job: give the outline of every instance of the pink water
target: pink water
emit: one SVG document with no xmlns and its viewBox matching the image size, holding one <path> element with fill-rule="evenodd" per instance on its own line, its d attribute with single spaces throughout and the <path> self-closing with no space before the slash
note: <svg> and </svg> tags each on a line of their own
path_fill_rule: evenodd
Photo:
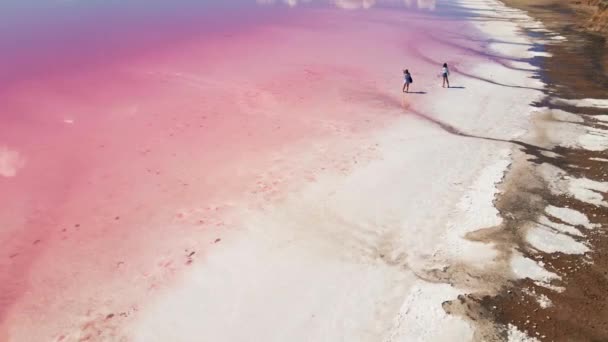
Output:
<svg viewBox="0 0 608 342">
<path fill-rule="evenodd" d="M 261 210 L 297 187 L 312 182 L 320 172 L 348 172 L 353 166 L 344 152 L 374 157 L 373 146 L 360 146 L 356 139 L 386 125 L 405 112 L 401 106 L 411 101 L 429 101 L 422 94 L 404 98 L 400 91 L 403 66 L 412 70 L 418 90 L 430 84 L 422 76 L 437 74 L 440 67 L 432 62 L 448 60 L 458 66 L 467 53 L 431 37 L 471 29 L 467 22 L 443 9 L 452 7 L 431 1 L 381 1 L 367 9 L 372 2 L 342 0 L 331 6 L 321 1 L 297 6 L 248 2 L 132 1 L 55 1 L 44 4 L 4 3 L 0 12 L 0 102 L 0 228 L 0 341 L 119 340 L 121 326 L 97 324 L 121 312 L 132 317 L 145 308 L 146 299 L 194 264 L 202 263 L 228 230 L 239 230 L 225 215 L 236 207 Z M 319 143 L 330 146 L 319 152 Z"/>
</svg>

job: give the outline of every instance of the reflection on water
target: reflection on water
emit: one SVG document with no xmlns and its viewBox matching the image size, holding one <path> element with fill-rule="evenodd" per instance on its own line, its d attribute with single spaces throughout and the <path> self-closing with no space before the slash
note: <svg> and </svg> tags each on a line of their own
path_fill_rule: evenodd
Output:
<svg viewBox="0 0 608 342">
<path fill-rule="evenodd" d="M 163 46 L 186 41 L 192 37 L 213 37 L 228 36 L 237 32 L 250 32 L 252 28 L 271 23 L 287 22 L 290 15 L 307 16 L 306 11 L 290 11 L 289 8 L 324 7 L 349 10 L 380 8 L 405 9 L 440 12 L 441 0 L 202 0 L 0 0 L 0 49 L 2 56 L 0 67 L 0 89 L 19 79 L 30 78 L 42 78 L 50 74 L 107 64 L 111 61 L 163 50 Z"/>
<path fill-rule="evenodd" d="M 393 6 L 398 5 L 403 5 L 409 8 L 414 8 L 428 10 L 432 11 L 435 10 L 436 4 L 436 0 L 330 0 L 329 2 L 336 6 L 337 8 L 348 9 L 368 9 L 376 6 L 389 5 Z M 259 5 L 284 4 L 293 7 L 299 4 L 305 4 L 312 3 L 314 0 L 255 0 Z"/>
</svg>

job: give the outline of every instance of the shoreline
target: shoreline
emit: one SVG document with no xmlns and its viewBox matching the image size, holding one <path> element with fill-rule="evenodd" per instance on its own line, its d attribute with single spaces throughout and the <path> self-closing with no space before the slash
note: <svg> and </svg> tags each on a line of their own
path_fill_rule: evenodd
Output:
<svg viewBox="0 0 608 342">
<path fill-rule="evenodd" d="M 366 340 L 381 336 L 383 341 L 472 339 L 499 340 L 501 336 L 523 334 L 519 329 L 484 321 L 483 316 L 471 319 L 470 312 L 461 304 L 467 304 L 463 293 L 473 292 L 494 293 L 510 280 L 530 277 L 547 286 L 551 285 L 551 274 L 525 255 L 511 250 L 512 244 L 496 242 L 494 236 L 485 232 L 488 227 L 494 232 L 505 224 L 492 203 L 513 160 L 510 153 L 517 153 L 518 146 L 535 147 L 523 141 L 527 119 L 522 113 L 533 108 L 527 103 L 539 99 L 542 83 L 529 77 L 536 69 L 523 67 L 526 59 L 545 55 L 541 52 L 528 50 L 529 38 L 519 33 L 513 24 L 503 24 L 498 35 L 483 30 L 463 40 L 510 38 L 516 43 L 495 43 L 496 50 L 474 51 L 486 57 L 472 66 L 457 66 L 453 69 L 471 91 L 468 96 L 474 95 L 488 102 L 474 108 L 478 120 L 484 120 L 484 109 L 498 111 L 516 99 L 521 101 L 499 116 L 499 121 L 477 121 L 478 125 L 470 125 L 472 118 L 450 109 L 449 103 L 413 104 L 405 111 L 439 128 L 437 135 L 455 136 L 456 141 L 468 144 L 480 154 L 474 171 L 464 188 L 457 191 L 465 196 L 445 204 L 451 207 L 447 221 L 434 221 L 446 229 L 432 239 L 421 233 L 428 223 L 412 221 L 412 207 L 392 204 L 395 188 L 412 191 L 406 184 L 397 183 L 384 188 L 383 208 L 374 214 L 380 216 L 373 219 L 366 217 L 365 201 L 348 199 L 356 187 L 364 185 L 363 197 L 380 198 L 381 193 L 369 191 L 369 179 L 378 178 L 395 180 L 409 176 L 385 168 L 396 162 L 406 165 L 408 160 L 402 156 L 356 170 L 345 179 L 319 180 L 322 185 L 304 190 L 306 203 L 282 205 L 265 215 L 248 217 L 248 221 L 269 226 L 297 226 L 287 221 L 290 213 L 302 211 L 301 223 L 310 223 L 308 228 L 319 224 L 314 230 L 296 233 L 265 230 L 264 234 L 283 240 L 283 234 L 289 235 L 288 247 L 281 248 L 279 254 L 261 254 L 246 245 L 257 238 L 255 234 L 226 248 L 224 258 L 244 263 L 230 254 L 237 250 L 246 250 L 273 266 L 263 268 L 266 274 L 275 268 L 273 258 L 292 260 L 312 258 L 308 253 L 312 250 L 332 260 L 337 257 L 341 268 L 359 273 L 358 281 L 370 284 L 342 286 L 354 293 L 345 298 L 337 294 L 332 295 L 351 305 L 354 296 L 370 301 L 365 286 L 385 286 L 387 278 L 394 288 L 389 298 L 382 294 L 382 302 L 404 298 L 389 331 L 366 331 L 365 335 L 351 335 Z M 195 293 L 195 279 L 189 279 L 159 301 L 133 329 L 141 342 L 168 333 L 158 330 L 143 332 L 145 327 L 156 326 L 164 312 L 175 312 L 189 295 Z M 309 288 L 302 288 L 302 274 L 309 274 L 313 280 L 318 271 L 337 272 L 322 266 L 299 265 L 298 276 L 286 271 L 280 275 L 289 277 L 290 291 L 315 292 L 317 298 L 328 295 L 316 284 Z M 315 312 L 306 324 L 310 329 L 297 336 L 300 340 L 313 335 L 319 327 L 325 329 L 325 336 L 339 337 L 339 331 L 325 328 L 328 314 Z M 376 326 L 384 326 L 396 304 L 392 302 L 378 306 L 384 319 L 377 321 Z M 404 145 L 391 138 L 378 149 L 384 154 L 396 154 L 395 147 Z M 394 132 L 382 131 L 379 135 L 392 137 L 401 135 L 408 130 L 397 126 Z M 241 305 L 223 292 L 218 300 L 229 306 Z M 322 207 L 308 202 L 315 198 L 333 198 Z M 346 314 L 345 320 L 357 319 L 347 311 L 330 312 L 329 317 Z M 498 96 L 489 90 L 479 93 L 471 90 L 483 88 L 487 85 L 503 96 Z M 202 279 L 212 274 L 201 268 L 195 278 Z M 255 291 L 264 294 L 268 286 L 256 285 Z M 388 216 L 398 211 L 401 217 L 408 217 L 410 221 Z M 499 3 L 487 0 L 483 5 L 491 8 Z M 421 55 L 422 60 L 437 64 L 430 56 Z M 265 304 L 265 311 L 277 306 L 273 301 Z M 205 332 L 218 338 L 222 335 L 214 330 Z M 243 332 L 231 332 L 232 338 L 242 337 Z M 223 261 L 214 259 L 214 267 L 219 269 Z M 256 325 L 249 321 L 245 329 L 256 329 Z M 218 327 L 227 322 L 212 319 Z M 402 231 L 392 230 L 394 225 L 402 225 Z M 182 305 L 188 311 L 197 310 L 189 305 Z M 302 255 L 293 255 L 294 245 Z M 323 301 L 332 302 L 336 298 L 324 297 Z M 319 255 L 315 253 L 312 265 L 316 264 Z M 259 266 L 246 263 L 253 271 Z M 255 322 L 265 322 L 262 314 Z M 466 46 L 463 51 L 470 53 L 472 47 Z M 349 185 L 335 189 L 335 184 Z M 348 209 L 347 202 L 356 205 Z M 410 242 L 412 232 L 417 236 Z M 510 62 L 499 63 L 504 58 Z M 407 230 L 412 225 L 416 231 Z M 314 324 L 319 318 L 323 322 Z"/>
</svg>

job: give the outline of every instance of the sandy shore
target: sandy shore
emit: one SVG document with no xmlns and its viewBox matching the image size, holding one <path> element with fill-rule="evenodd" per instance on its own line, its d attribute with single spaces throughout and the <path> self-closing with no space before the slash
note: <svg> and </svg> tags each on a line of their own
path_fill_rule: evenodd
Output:
<svg viewBox="0 0 608 342">
<path fill-rule="evenodd" d="M 574 322 L 563 317 L 578 281 L 573 270 L 596 268 L 604 241 L 608 186 L 604 164 L 608 162 L 605 112 L 608 102 L 593 93 L 588 99 L 559 93 L 562 84 L 547 77 L 546 67 L 557 54 L 549 48 L 570 41 L 567 35 L 552 31 L 525 13 L 494 0 L 463 1 L 458 3 L 405 2 L 418 10 L 398 12 L 365 2 L 338 2 L 337 8 L 282 12 L 281 16 L 201 39 L 196 36 L 166 49 L 98 69 L 90 66 L 77 73 L 18 83 L 1 92 L 13 115 L 0 128 L 0 193 L 3 251 L 0 341 L 326 341 L 583 340 L 601 339 L 603 331 L 559 330 L 560 323 Z M 400 68 L 412 69 L 414 94 L 400 94 Z M 453 89 L 442 89 L 438 75 L 442 62 L 451 64 Z M 585 301 L 601 298 L 588 286 L 593 295 L 583 294 Z"/>
</svg>

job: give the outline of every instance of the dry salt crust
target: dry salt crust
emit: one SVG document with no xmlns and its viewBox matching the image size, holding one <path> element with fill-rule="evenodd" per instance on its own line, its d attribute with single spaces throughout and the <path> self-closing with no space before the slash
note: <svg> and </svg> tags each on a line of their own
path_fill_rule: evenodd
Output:
<svg viewBox="0 0 608 342">
<path fill-rule="evenodd" d="M 558 275 L 547 270 L 543 268 L 541 264 L 538 263 L 531 259 L 525 257 L 521 254 L 515 251 L 510 261 L 512 271 L 516 277 L 521 278 L 530 278 L 530 279 L 543 284 L 550 284 L 553 280 L 557 280 L 562 279 Z"/>
<path fill-rule="evenodd" d="M 584 127 L 577 125 L 569 125 L 566 123 L 560 122 L 551 124 L 559 128 L 555 130 L 554 136 L 560 130 L 561 138 L 555 136 L 553 141 L 560 141 L 560 145 L 568 147 L 576 147 L 592 151 L 604 151 L 608 149 L 608 130 L 598 128 Z M 582 108 L 608 108 L 608 99 L 581 99 L 577 100 L 553 99 L 552 102 L 558 104 L 565 104 Z M 552 110 L 551 113 L 557 120 L 561 120 L 573 122 L 583 122 L 583 117 L 574 114 L 556 110 Z M 599 121 L 606 121 L 607 115 L 592 116 L 592 118 Z M 551 129 L 548 134 L 551 135 Z M 563 127 L 564 124 L 569 126 Z"/>
<path fill-rule="evenodd" d="M 483 266 L 492 263 L 496 253 L 490 245 L 464 240 L 465 233 L 501 224 L 501 220 L 491 202 L 498 193 L 497 186 L 511 162 L 510 150 L 502 145 L 455 137 L 438 130 L 421 133 L 411 129 L 414 118 L 409 117 L 374 135 L 383 159 L 357 169 L 346 177 L 327 175 L 264 212 L 249 210 L 239 213 L 246 231 L 226 241 L 163 296 L 155 298 L 129 330 L 135 341 L 193 341 L 201 336 L 211 340 L 237 341 L 251 339 L 270 341 L 325 341 L 346 340 L 369 341 L 438 341 L 471 340 L 474 328 L 467 321 L 444 313 L 441 304 L 470 289 L 426 282 L 416 277 L 416 272 L 443 267 L 456 260 Z M 541 94 L 529 89 L 503 88 L 465 77 L 462 81 L 468 91 L 464 94 L 446 93 L 441 100 L 415 108 L 439 120 L 497 138 L 508 139 L 522 135 L 528 125 L 528 104 Z M 516 20 L 479 23 L 477 27 L 492 37 L 510 42 L 531 43 L 519 29 L 543 30 L 539 23 L 533 21 L 522 12 L 509 9 L 496 0 L 461 3 L 480 10 L 509 10 Z M 529 77 L 532 66 L 516 72 L 490 62 L 471 67 L 472 73 L 488 76 L 500 82 L 542 88 L 542 83 Z M 534 279 L 540 285 L 559 291 L 551 282 L 560 278 L 534 261 L 515 252 L 510 264 L 514 277 Z M 567 208 L 547 207 L 547 214 L 566 223 L 549 223 L 557 230 L 576 235 L 576 226 L 594 228 L 583 214 Z M 531 233 L 538 248 L 580 251 L 584 248 L 573 243 L 563 234 L 546 235 Z M 540 54 L 517 44 L 495 44 L 491 47 L 505 56 L 530 57 Z M 417 135 L 433 140 L 432 149 L 402 148 Z M 538 341 L 509 325 L 509 341 Z M 483 103 L 483 110 L 477 111 L 466 105 L 472 98 Z M 383 198 L 382 203 L 369 202 L 368 198 Z M 436 157 L 430 163 L 426 157 L 430 153 Z M 444 213 L 428 208 L 446 208 Z M 416 193 L 416 201 L 407 200 Z M 453 152 L 459 159 L 449 159 Z M 465 107 L 466 115 L 458 113 Z M 431 185 L 424 179 L 434 179 Z"/>
<path fill-rule="evenodd" d="M 561 233 L 570 235 L 575 236 L 583 236 L 582 232 L 570 225 L 559 223 L 554 222 L 549 219 L 546 215 L 541 215 L 539 218 L 539 223 L 545 227 L 549 227 L 553 230 Z"/>
<path fill-rule="evenodd" d="M 584 214 L 569 208 L 559 208 L 550 205 L 546 210 L 546 214 L 565 223 L 556 223 L 544 216 L 539 217 L 540 225 L 531 228 L 527 233 L 526 240 L 532 247 L 548 253 L 559 252 L 571 254 L 582 254 L 588 252 L 590 248 L 584 243 L 576 240 L 571 236 L 581 236 L 578 226 L 588 229 L 594 228 L 598 225 L 591 224 L 588 218 Z M 540 109 L 535 115 L 543 129 L 543 137 L 552 146 L 559 145 L 569 147 L 580 148 L 592 151 L 603 151 L 608 149 L 608 131 L 601 129 L 586 127 L 576 124 L 584 121 L 582 116 L 560 110 Z M 564 171 L 558 168 L 544 163 L 538 169 L 543 177 L 548 183 L 552 193 L 560 195 L 570 196 L 584 202 L 600 207 L 607 207 L 608 203 L 604 200 L 604 195 L 608 190 L 608 183 L 595 181 L 584 178 L 577 178 L 570 176 Z M 558 99 L 553 102 L 567 104 L 579 107 L 587 107 L 604 108 L 608 102 L 608 100 L 596 99 L 568 100 Z M 600 122 L 605 116 L 593 117 Z M 603 161 L 602 158 L 592 158 L 598 161 Z M 543 120 L 548 116 L 549 120 Z"/>
<path fill-rule="evenodd" d="M 589 249 L 585 244 L 578 242 L 571 237 L 563 234 L 557 233 L 546 227 L 541 225 L 537 225 L 527 231 L 526 237 L 526 241 L 538 250 L 548 253 L 560 252 L 570 254 L 583 254 L 589 251 Z"/>
<path fill-rule="evenodd" d="M 521 331 L 517 329 L 517 327 L 509 323 L 507 331 L 508 332 L 507 339 L 508 342 L 539 342 L 541 341 L 536 338 L 528 336 L 525 332 L 521 332 Z"/>
<path fill-rule="evenodd" d="M 608 207 L 608 203 L 604 199 L 603 194 L 608 192 L 608 183 L 596 181 L 585 178 L 577 178 L 567 175 L 566 172 L 561 169 L 551 165 L 546 164 L 539 167 L 540 172 L 549 183 L 549 188 L 553 194 L 560 195 L 565 195 L 573 197 L 583 202 L 597 206 Z"/>
<path fill-rule="evenodd" d="M 583 108 L 583 107 L 602 108 L 608 108 L 608 99 L 593 99 L 588 98 L 584 99 L 577 99 L 573 100 L 563 99 L 558 99 L 552 100 L 556 103 L 560 103 Z"/>
<path fill-rule="evenodd" d="M 563 208 L 552 206 L 548 206 L 545 210 L 547 214 L 556 218 L 566 223 L 570 224 L 574 226 L 580 226 L 589 229 L 597 228 L 600 225 L 590 223 L 588 217 L 584 214 L 580 212 L 570 208 Z"/>
<path fill-rule="evenodd" d="M 603 195 L 604 193 L 608 192 L 608 183 L 595 181 L 584 178 L 577 179 L 572 177 L 569 181 L 569 192 L 576 198 L 584 202 L 592 204 L 599 206 L 608 207 L 608 202 L 605 201 Z"/>
<path fill-rule="evenodd" d="M 566 147 L 579 148 L 592 151 L 603 151 L 608 149 L 608 131 L 602 129 L 582 126 L 577 124 L 585 121 L 582 116 L 560 110 L 552 109 L 542 109 L 535 112 L 536 119 L 541 121 L 544 132 L 544 136 L 548 143 L 555 146 L 558 145 Z M 543 120 L 548 117 L 550 120 Z"/>
<path fill-rule="evenodd" d="M 542 294 L 538 295 L 535 290 L 536 289 L 530 289 L 524 288 L 523 291 L 526 294 L 534 298 L 538 303 L 541 308 L 545 309 L 553 306 L 552 302 L 546 295 Z"/>
</svg>

